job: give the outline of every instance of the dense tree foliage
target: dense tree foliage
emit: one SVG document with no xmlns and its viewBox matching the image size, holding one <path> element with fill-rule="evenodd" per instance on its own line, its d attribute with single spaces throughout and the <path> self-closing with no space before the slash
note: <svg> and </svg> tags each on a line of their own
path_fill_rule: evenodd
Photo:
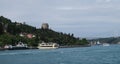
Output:
<svg viewBox="0 0 120 64">
<path fill-rule="evenodd" d="M 74 35 L 69 33 L 69 34 L 64 33 L 60 32 L 56 32 L 51 29 L 38 29 L 35 27 L 33 27 L 24 23 L 22 24 L 23 23 L 14 22 L 10 22 L 12 21 L 2 16 L 0 18 L 0 31 L 1 29 L 0 35 L 1 33 L 0 38 L 0 46 L 7 44 L 11 44 L 14 45 L 18 42 L 21 41 L 26 43 L 30 46 L 37 46 L 38 44 L 39 43 L 43 41 L 48 42 L 55 42 L 61 45 L 84 45 L 88 44 L 87 40 L 85 39 L 79 40 L 79 38 L 75 38 Z M 36 37 L 32 38 L 22 37 L 19 36 L 20 33 L 34 34 Z M 3 33 L 3 29 L 6 29 L 7 33 Z"/>
<path fill-rule="evenodd" d="M 0 35 L 3 34 L 3 27 L 1 22 L 0 25 Z"/>
</svg>

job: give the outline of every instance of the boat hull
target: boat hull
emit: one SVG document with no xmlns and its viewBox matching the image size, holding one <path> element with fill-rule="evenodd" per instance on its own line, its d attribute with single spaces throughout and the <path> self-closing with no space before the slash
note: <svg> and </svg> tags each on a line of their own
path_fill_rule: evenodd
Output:
<svg viewBox="0 0 120 64">
<path fill-rule="evenodd" d="M 57 49 L 59 47 L 38 47 L 38 49 Z"/>
</svg>

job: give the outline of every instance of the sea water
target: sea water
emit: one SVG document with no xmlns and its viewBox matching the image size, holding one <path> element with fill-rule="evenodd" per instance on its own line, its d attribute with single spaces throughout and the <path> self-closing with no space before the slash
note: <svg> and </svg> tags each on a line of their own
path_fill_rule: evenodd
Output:
<svg viewBox="0 0 120 64">
<path fill-rule="evenodd" d="M 0 51 L 0 64 L 120 64 L 120 45 L 112 45 L 108 46 L 95 46 L 87 47 L 71 48 L 61 48 L 57 49 L 45 50 L 33 49 L 35 50 L 10 50 Z"/>
</svg>

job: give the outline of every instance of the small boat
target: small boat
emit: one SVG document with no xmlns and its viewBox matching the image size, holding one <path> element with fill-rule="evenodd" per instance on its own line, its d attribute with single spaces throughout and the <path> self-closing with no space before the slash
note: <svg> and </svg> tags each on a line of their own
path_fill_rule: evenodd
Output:
<svg viewBox="0 0 120 64">
<path fill-rule="evenodd" d="M 101 45 L 100 41 L 98 41 L 97 40 L 96 45 Z"/>
<path fill-rule="evenodd" d="M 28 48 L 27 44 L 22 44 L 24 43 L 20 42 L 15 46 L 10 45 L 6 45 L 5 44 L 4 49 L 9 50 L 17 50 L 28 49 Z"/>
<path fill-rule="evenodd" d="M 50 43 L 41 42 L 43 43 L 41 43 L 38 45 L 38 49 L 55 49 L 59 48 L 59 45 L 56 43 L 48 42 Z"/>
<path fill-rule="evenodd" d="M 103 43 L 103 46 L 109 46 L 111 45 L 107 43 Z"/>
</svg>

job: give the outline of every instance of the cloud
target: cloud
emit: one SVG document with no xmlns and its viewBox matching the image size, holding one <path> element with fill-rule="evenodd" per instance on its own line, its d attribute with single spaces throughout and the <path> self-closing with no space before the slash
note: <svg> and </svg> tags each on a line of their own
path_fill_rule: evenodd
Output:
<svg viewBox="0 0 120 64">
<path fill-rule="evenodd" d="M 111 2 L 111 0 L 95 0 L 99 3 L 107 3 Z"/>
<path fill-rule="evenodd" d="M 73 6 L 75 7 L 71 6 L 72 7 L 68 6 L 69 7 L 64 6 L 62 7 L 56 7 L 57 10 L 87 10 L 91 8 L 88 6 L 78 6 L 80 7 Z"/>
<path fill-rule="evenodd" d="M 111 2 L 111 0 L 104 0 L 107 2 Z"/>
<path fill-rule="evenodd" d="M 73 10 L 75 8 L 71 7 L 58 7 L 55 9 L 62 10 Z"/>
</svg>

